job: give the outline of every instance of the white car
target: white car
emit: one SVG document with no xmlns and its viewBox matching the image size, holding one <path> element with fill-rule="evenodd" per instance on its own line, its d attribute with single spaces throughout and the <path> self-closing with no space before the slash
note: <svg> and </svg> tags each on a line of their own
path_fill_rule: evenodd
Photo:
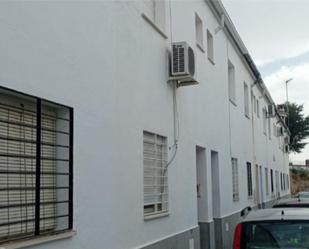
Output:
<svg viewBox="0 0 309 249">
<path fill-rule="evenodd" d="M 233 249 L 276 249 L 280 248 L 285 249 L 309 249 L 309 208 L 275 208 L 273 209 L 265 209 L 254 211 L 250 211 L 240 224 L 238 224 L 235 230 L 234 238 Z"/>
</svg>

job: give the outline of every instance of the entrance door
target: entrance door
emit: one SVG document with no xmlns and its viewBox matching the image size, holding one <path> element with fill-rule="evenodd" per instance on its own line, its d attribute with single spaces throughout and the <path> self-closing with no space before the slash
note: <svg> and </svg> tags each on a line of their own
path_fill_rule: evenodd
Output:
<svg viewBox="0 0 309 249">
<path fill-rule="evenodd" d="M 263 198 L 264 200 L 263 195 L 263 177 L 262 166 L 259 166 L 260 171 L 259 171 L 260 185 L 259 183 L 260 187 L 260 203 L 262 206 L 264 201 Z"/>
<path fill-rule="evenodd" d="M 198 218 L 198 222 L 203 222 L 207 221 L 207 193 L 206 172 L 206 152 L 205 148 L 200 147 L 196 145 L 196 175 L 197 173 L 196 180 L 197 202 L 197 208 L 198 208 L 197 212 Z"/>
</svg>

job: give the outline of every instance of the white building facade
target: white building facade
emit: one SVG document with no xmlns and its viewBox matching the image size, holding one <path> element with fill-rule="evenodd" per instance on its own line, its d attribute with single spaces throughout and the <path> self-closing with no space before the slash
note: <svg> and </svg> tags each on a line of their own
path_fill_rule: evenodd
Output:
<svg viewBox="0 0 309 249">
<path fill-rule="evenodd" d="M 241 210 L 249 206 L 256 208 L 268 206 L 276 199 L 289 194 L 288 150 L 286 143 L 289 134 L 283 121 L 276 112 L 271 115 L 270 106 L 274 103 L 236 30 L 220 1 L 168 1 L 150 0 L 146 1 L 82 1 L 44 2 L 9 1 L 0 3 L 0 81 L 1 86 L 0 97 L 1 149 L 0 153 L 1 179 L 0 198 L 6 201 L 1 210 L 0 230 L 1 242 L 14 248 L 28 246 L 39 249 L 57 248 L 92 249 L 96 248 L 117 249 L 161 248 L 166 249 L 231 248 L 234 228 L 239 219 Z M 193 48 L 195 56 L 195 77 L 197 85 L 176 88 L 169 78 L 171 43 L 185 41 Z"/>
</svg>

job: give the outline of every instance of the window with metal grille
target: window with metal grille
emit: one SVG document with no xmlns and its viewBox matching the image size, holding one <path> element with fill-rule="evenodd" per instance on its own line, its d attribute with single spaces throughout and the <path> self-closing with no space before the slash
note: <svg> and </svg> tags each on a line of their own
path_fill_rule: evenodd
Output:
<svg viewBox="0 0 309 249">
<path fill-rule="evenodd" d="M 266 195 L 269 195 L 269 183 L 268 174 L 268 170 L 269 169 L 265 168 L 265 179 L 266 191 Z"/>
<path fill-rule="evenodd" d="M 247 176 L 248 192 L 248 197 L 252 197 L 253 196 L 252 185 L 252 170 L 251 163 L 247 162 Z"/>
<path fill-rule="evenodd" d="M 168 174 L 166 166 L 167 164 L 167 138 L 159 135 L 144 131 L 143 134 L 143 143 L 144 165 L 144 216 L 145 218 L 169 212 L 168 211 Z"/>
<path fill-rule="evenodd" d="M 232 158 L 231 160 L 232 166 L 232 183 L 233 197 L 233 201 L 239 201 L 239 189 L 238 172 L 238 160 L 236 158 Z"/>
<path fill-rule="evenodd" d="M 72 229 L 73 191 L 73 112 L 72 108 L 67 107 L 34 97 L 20 93 L 4 88 L 0 88 L 0 244 L 8 241 L 32 237 L 43 234 L 51 234 Z"/>
</svg>

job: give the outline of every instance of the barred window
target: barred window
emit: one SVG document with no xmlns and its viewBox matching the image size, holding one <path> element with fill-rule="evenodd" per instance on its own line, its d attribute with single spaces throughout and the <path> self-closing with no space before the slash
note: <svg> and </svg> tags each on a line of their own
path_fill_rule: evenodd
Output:
<svg viewBox="0 0 309 249">
<path fill-rule="evenodd" d="M 37 98 L 19 93 L 2 87 L 0 93 L 0 244 L 13 240 L 32 237 L 43 234 L 51 234 L 66 230 L 72 229 L 73 191 L 72 165 L 73 150 L 72 135 L 73 109 Z"/>
<path fill-rule="evenodd" d="M 232 179 L 233 195 L 233 201 L 239 201 L 239 188 L 238 171 L 238 160 L 236 158 L 232 158 L 231 160 L 232 164 Z"/>
<path fill-rule="evenodd" d="M 248 192 L 248 197 L 252 197 L 253 196 L 252 185 L 252 170 L 251 163 L 247 162 L 247 176 Z"/>
<path fill-rule="evenodd" d="M 168 211 L 168 174 L 166 166 L 167 162 L 167 138 L 159 135 L 144 131 L 143 136 L 144 170 L 144 216 L 145 218 L 169 212 Z"/>
</svg>

